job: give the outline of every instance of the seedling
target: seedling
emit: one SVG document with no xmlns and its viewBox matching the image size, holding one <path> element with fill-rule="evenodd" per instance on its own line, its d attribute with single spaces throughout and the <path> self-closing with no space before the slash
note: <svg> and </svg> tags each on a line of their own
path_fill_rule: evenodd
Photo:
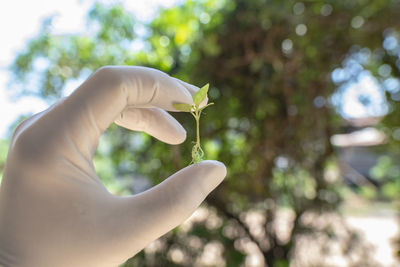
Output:
<svg viewBox="0 0 400 267">
<path fill-rule="evenodd" d="M 184 103 L 179 103 L 173 104 L 174 108 L 180 111 L 189 112 L 192 114 L 195 119 L 196 123 L 196 140 L 192 149 L 192 159 L 191 163 L 196 163 L 202 161 L 204 156 L 204 152 L 201 147 L 200 142 L 200 136 L 199 123 L 201 114 L 204 109 L 209 106 L 215 103 L 210 103 L 200 108 L 200 103 L 206 98 L 209 87 L 209 84 L 207 84 L 200 89 L 192 96 L 193 101 L 192 105 Z"/>
</svg>

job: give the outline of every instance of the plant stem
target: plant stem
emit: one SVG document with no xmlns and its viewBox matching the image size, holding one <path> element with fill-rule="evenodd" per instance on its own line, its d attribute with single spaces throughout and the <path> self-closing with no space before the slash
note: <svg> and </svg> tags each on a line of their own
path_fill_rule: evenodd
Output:
<svg viewBox="0 0 400 267">
<path fill-rule="evenodd" d="M 196 112 L 196 127 L 197 143 L 199 148 L 200 146 L 200 136 L 199 127 L 199 123 L 200 117 L 197 111 Z"/>
<path fill-rule="evenodd" d="M 191 112 L 191 113 L 195 119 L 196 123 L 196 140 L 195 144 L 192 149 L 192 162 L 195 163 L 201 161 L 204 154 L 200 146 L 200 132 L 199 127 L 200 129 L 200 123 L 199 125 L 201 111 L 199 111 L 195 106 L 194 108 L 194 112 Z"/>
<path fill-rule="evenodd" d="M 190 111 L 190 114 L 195 118 L 196 124 L 196 142 L 194 142 L 195 144 L 192 149 L 192 162 L 190 163 L 195 163 L 199 162 L 203 160 L 204 152 L 201 147 L 200 144 L 200 118 L 202 111 L 204 108 L 199 109 L 199 107 L 195 105 L 192 106 L 192 111 Z M 211 105 L 212 103 L 208 104 Z"/>
</svg>

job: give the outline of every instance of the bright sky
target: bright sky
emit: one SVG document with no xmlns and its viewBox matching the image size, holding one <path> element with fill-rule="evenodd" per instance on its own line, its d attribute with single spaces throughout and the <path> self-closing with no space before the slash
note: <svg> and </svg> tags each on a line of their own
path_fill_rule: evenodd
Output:
<svg viewBox="0 0 400 267">
<path fill-rule="evenodd" d="M 47 104 L 38 98 L 28 97 L 24 97 L 15 102 L 9 99 L 9 92 L 6 90 L 9 79 L 9 74 L 7 68 L 16 54 L 23 49 L 27 41 L 36 35 L 43 19 L 47 16 L 57 14 L 53 28 L 56 33 L 74 33 L 81 32 L 84 27 L 84 20 L 87 12 L 94 2 L 93 0 L 75 0 L 69 1 L 37 0 L 33 1 L 27 0 L 13 0 L 2 4 L 0 11 L 0 31 L 2 38 L 0 44 L 0 138 L 4 138 L 11 123 L 13 122 L 22 114 L 39 112 L 47 107 Z M 133 12 L 137 18 L 143 21 L 151 19 L 157 13 L 157 7 L 169 7 L 180 1 L 178 0 L 161 0 L 131 1 L 122 1 L 128 10 Z M 102 1 L 106 3 L 112 3 L 112 1 Z"/>
</svg>

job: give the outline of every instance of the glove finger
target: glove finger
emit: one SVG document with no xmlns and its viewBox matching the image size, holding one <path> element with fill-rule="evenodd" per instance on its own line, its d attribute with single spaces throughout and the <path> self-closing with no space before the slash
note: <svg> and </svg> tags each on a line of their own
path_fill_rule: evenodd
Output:
<svg viewBox="0 0 400 267">
<path fill-rule="evenodd" d="M 102 132 L 112 123 L 127 106 L 142 107 L 157 107 L 174 112 L 173 103 L 184 103 L 191 104 L 193 103 L 191 95 L 187 88 L 185 87 L 174 78 L 158 70 L 149 68 L 141 67 L 120 66 L 118 67 L 108 67 L 101 70 L 95 74 L 71 95 L 70 102 L 78 102 L 71 104 L 77 106 L 86 101 L 89 110 L 92 114 L 94 119 Z"/>
<path fill-rule="evenodd" d="M 117 118 L 115 121 L 116 124 L 131 130 L 136 131 L 142 131 L 166 143 L 171 144 L 179 144 L 183 142 L 186 138 L 186 131 L 178 121 L 165 111 L 159 108 L 141 108 L 127 107 Z"/>
<path fill-rule="evenodd" d="M 118 199 L 112 214 L 113 222 L 108 225 L 111 229 L 104 231 L 111 234 L 114 240 L 121 240 L 126 243 L 118 243 L 118 251 L 128 257 L 138 252 L 149 243 L 179 225 L 191 215 L 211 191 L 217 187 L 223 180 L 226 175 L 226 167 L 221 162 L 215 161 L 202 161 L 202 162 L 188 166 L 173 175 L 158 185 L 138 195 Z M 115 235 L 116 228 L 121 234 L 121 238 Z"/>
<path fill-rule="evenodd" d="M 173 107 L 173 102 L 193 104 L 190 91 L 175 79 L 158 70 L 144 67 L 117 66 L 101 68 L 90 77 L 76 90 L 68 97 L 42 113 L 29 128 L 24 130 L 19 139 L 27 141 L 22 143 L 34 144 L 37 149 L 33 150 L 28 154 L 40 153 L 41 156 L 54 159 L 61 153 L 64 157 L 68 156 L 77 166 L 77 161 L 81 160 L 83 155 L 86 160 L 87 169 L 91 169 L 90 161 L 97 147 L 99 137 L 127 106 L 138 107 L 147 106 L 152 108 L 156 107 L 164 109 L 176 111 Z"/>
</svg>

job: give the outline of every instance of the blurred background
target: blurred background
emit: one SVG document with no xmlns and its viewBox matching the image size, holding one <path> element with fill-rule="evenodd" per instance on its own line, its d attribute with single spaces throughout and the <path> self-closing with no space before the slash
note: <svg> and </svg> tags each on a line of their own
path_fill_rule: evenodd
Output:
<svg viewBox="0 0 400 267">
<path fill-rule="evenodd" d="M 213 0 L 81 1 L 34 1 L 14 0 L 2 5 L 0 12 L 0 31 L 2 35 L 0 58 L 0 174 L 3 169 L 9 142 L 14 128 L 21 120 L 47 107 L 62 97 L 67 96 L 96 69 L 104 65 L 144 65 L 162 70 L 173 76 L 200 86 L 210 82 L 209 98 L 216 104 L 208 108 L 201 122 L 204 149 L 208 158 L 221 160 L 228 166 L 228 177 L 206 200 L 188 221 L 148 246 L 122 266 L 306 266 L 399 266 L 400 262 L 400 104 L 400 0 L 322 0 L 318 1 L 272 0 Z M 116 195 L 134 194 L 150 188 L 190 162 L 191 141 L 194 137 L 194 121 L 189 114 L 174 113 L 188 131 L 188 139 L 184 144 L 173 146 L 164 144 L 143 133 L 134 133 L 112 125 L 103 136 L 95 157 L 95 165 L 99 176 L 108 189 Z"/>
</svg>

